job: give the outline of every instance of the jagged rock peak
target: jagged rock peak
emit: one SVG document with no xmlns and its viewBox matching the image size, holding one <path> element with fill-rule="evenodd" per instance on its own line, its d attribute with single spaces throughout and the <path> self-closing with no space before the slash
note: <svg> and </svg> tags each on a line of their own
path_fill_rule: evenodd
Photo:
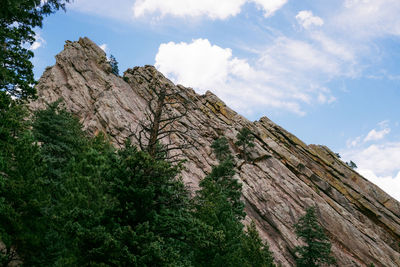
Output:
<svg viewBox="0 0 400 267">
<path fill-rule="evenodd" d="M 46 69 L 37 86 L 39 99 L 31 104 L 32 109 L 43 108 L 45 103 L 54 101 L 62 96 L 66 107 L 80 118 L 86 130 L 92 134 L 104 132 L 110 135 L 116 145 L 122 145 L 143 118 L 151 92 L 149 88 L 154 80 L 161 84 L 166 84 L 186 102 L 187 113 L 176 124 L 191 125 L 188 136 L 196 141 L 196 146 L 181 150 L 187 160 L 186 167 L 182 174 L 184 181 L 195 190 L 199 181 L 211 170 L 211 166 L 217 162 L 210 148 L 214 139 L 222 135 L 226 136 L 235 155 L 237 177 L 243 183 L 243 197 L 245 201 L 247 214 L 254 220 L 263 238 L 268 241 L 277 263 L 286 266 L 294 266 L 293 248 L 301 243 L 296 237 L 293 226 L 308 206 L 316 206 L 318 216 L 332 243 L 332 251 L 340 266 L 368 266 L 372 263 L 376 266 L 400 266 L 400 204 L 395 200 L 351 169 L 326 147 L 306 144 L 264 116 L 257 122 L 251 122 L 230 109 L 216 96 L 210 92 L 198 96 L 193 89 L 178 85 L 174 85 L 152 66 L 136 67 L 126 70 L 123 77 L 112 74 L 104 53 L 100 48 L 87 38 L 82 38 L 75 42 L 67 42 L 63 51 L 56 56 L 56 64 Z M 256 137 L 256 145 L 251 154 L 252 161 L 246 163 L 237 156 L 241 149 L 235 145 L 236 135 L 243 126 L 248 127 Z M 177 134 L 172 141 L 178 144 L 184 142 L 187 137 Z M 183 112 L 172 104 L 169 108 L 178 114 Z"/>
</svg>

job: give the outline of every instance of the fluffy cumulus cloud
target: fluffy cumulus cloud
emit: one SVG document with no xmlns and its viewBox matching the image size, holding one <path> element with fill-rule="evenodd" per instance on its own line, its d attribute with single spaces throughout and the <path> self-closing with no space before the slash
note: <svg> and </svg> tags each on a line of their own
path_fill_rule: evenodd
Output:
<svg viewBox="0 0 400 267">
<path fill-rule="evenodd" d="M 190 43 L 177 43 L 171 42 L 160 45 L 156 58 L 156 67 L 161 71 L 177 82 L 197 88 L 203 91 L 212 89 L 224 86 L 230 76 L 237 74 L 248 75 L 251 71 L 250 67 L 246 61 L 232 57 L 232 51 L 228 48 L 222 48 L 212 44 L 206 39 L 198 39 Z"/>
<path fill-rule="evenodd" d="M 322 26 L 324 23 L 323 19 L 317 16 L 314 16 L 312 12 L 313 11 L 303 10 L 298 13 L 295 18 L 297 19 L 298 23 L 306 29 L 307 29 L 313 26 Z"/>
<path fill-rule="evenodd" d="M 247 2 L 253 2 L 264 11 L 265 17 L 270 16 L 284 5 L 288 0 L 219 0 L 216 4 L 216 0 L 201 0 L 203 1 L 195 0 L 137 0 L 133 7 L 133 12 L 135 17 L 141 17 L 147 14 L 158 13 L 162 16 L 169 15 L 180 17 L 196 17 L 205 16 L 214 19 L 225 19 L 232 16 L 235 16 L 241 12 L 241 7 Z"/>
<path fill-rule="evenodd" d="M 207 39 L 198 39 L 188 43 L 183 42 L 179 43 L 170 42 L 160 45 L 155 61 L 156 67 L 175 82 L 188 86 L 196 88 L 201 94 L 207 90 L 213 91 L 231 106 L 248 115 L 266 108 L 279 108 L 303 115 L 302 105 L 318 103 L 323 104 L 331 103 L 336 100 L 328 88 L 323 86 L 314 78 L 317 74 L 326 78 L 332 75 L 341 75 L 343 71 L 335 55 L 326 51 L 320 43 L 314 46 L 307 43 L 282 37 L 260 51 L 258 59 L 252 62 L 235 57 L 231 49 L 211 44 Z"/>
</svg>

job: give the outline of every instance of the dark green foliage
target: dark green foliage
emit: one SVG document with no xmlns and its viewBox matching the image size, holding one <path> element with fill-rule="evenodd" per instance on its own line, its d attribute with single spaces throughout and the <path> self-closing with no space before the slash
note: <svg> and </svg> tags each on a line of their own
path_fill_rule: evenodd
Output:
<svg viewBox="0 0 400 267">
<path fill-rule="evenodd" d="M 34 87 L 35 82 L 33 72 L 33 66 L 30 60 L 33 56 L 33 52 L 26 48 L 26 44 L 32 44 L 35 40 L 35 35 L 34 28 L 42 26 L 43 17 L 55 12 L 59 9 L 64 9 L 65 3 L 70 0 L 49 0 L 45 1 L 37 0 L 5 0 L 0 2 L 0 91 L 5 92 L 12 96 L 23 99 L 35 96 L 35 91 Z"/>
<path fill-rule="evenodd" d="M 27 114 L 27 110 L 24 105 L 19 105 L 14 101 L 4 92 L 0 92 L 0 144 L 1 148 L 0 153 L 5 157 L 4 153 L 11 153 L 13 146 L 17 140 L 16 138 L 22 134 L 26 130 L 28 126 L 24 119 Z"/>
<path fill-rule="evenodd" d="M 111 72 L 116 75 L 118 76 L 119 74 L 118 62 L 117 62 L 116 58 L 112 55 L 111 54 L 108 60 L 109 63 L 112 69 Z"/>
<path fill-rule="evenodd" d="M 195 251 L 195 266 L 274 266 L 272 256 L 268 250 L 268 246 L 263 244 L 260 239 L 254 225 L 250 226 L 248 233 L 244 233 L 241 221 L 245 217 L 244 208 L 244 204 L 241 200 L 241 184 L 233 177 L 235 173 L 233 160 L 226 138 L 223 137 L 214 141 L 212 147 L 217 157 L 220 161 L 219 165 L 213 167 L 212 172 L 200 182 L 200 189 L 194 198 L 195 216 L 210 228 L 204 235 L 205 240 L 200 240 Z M 252 250 L 251 254 L 248 250 Z"/>
<path fill-rule="evenodd" d="M 240 184 L 234 177 L 234 163 L 226 139 L 217 140 L 213 146 L 218 153 L 220 164 L 200 183 L 201 189 L 192 202 L 187 190 L 178 175 L 181 167 L 153 157 L 146 152 L 139 151 L 128 142 L 124 148 L 116 151 L 102 134 L 92 139 L 84 133 L 77 119 L 60 106 L 60 101 L 48 105 L 47 109 L 35 112 L 32 123 L 24 119 L 26 112 L 22 105 L 17 105 L 3 92 L 4 97 L 1 101 L 0 141 L 2 145 L 0 152 L 0 240 L 6 245 L 0 252 L 0 263 L 4 265 L 21 260 L 25 266 L 220 266 L 272 266 L 272 257 L 267 245 L 262 243 L 253 224 L 245 234 L 241 221 L 245 216 Z"/>
<path fill-rule="evenodd" d="M 331 251 L 331 244 L 325 234 L 323 229 L 318 222 L 317 218 L 315 214 L 315 208 L 310 206 L 307 210 L 305 215 L 299 219 L 298 223 L 294 225 L 297 236 L 305 242 L 306 246 L 298 246 L 295 251 L 297 256 L 298 256 L 296 260 L 297 266 L 304 267 L 312 267 L 321 266 L 321 264 L 333 264 L 337 261 L 330 255 Z"/>
<path fill-rule="evenodd" d="M 48 109 L 36 111 L 33 125 L 33 133 L 36 139 L 40 143 L 44 162 L 48 167 L 49 175 L 51 175 L 53 179 L 61 179 L 62 174 L 67 167 L 68 169 L 68 162 L 72 160 L 77 160 L 79 155 L 85 150 L 87 140 L 85 137 L 78 119 L 64 109 L 59 106 L 61 100 L 60 100 L 48 105 Z"/>
<path fill-rule="evenodd" d="M 242 238 L 242 259 L 245 259 L 245 264 L 242 266 L 257 267 L 274 267 L 275 265 L 273 262 L 273 254 L 269 251 L 269 247 L 267 243 L 263 243 L 257 231 L 255 223 L 252 220 L 251 225 L 247 226 L 247 230 L 245 234 Z"/>
<path fill-rule="evenodd" d="M 25 132 L 28 126 L 23 119 L 27 113 L 25 107 L 21 105 L 17 105 L 5 92 L 0 92 L 0 239 L 4 244 L 0 254 L 0 263 L 5 266 L 10 262 L 16 259 L 16 252 L 13 248 L 17 246 L 23 248 L 29 246 L 33 247 L 39 243 L 39 238 L 33 233 L 28 233 L 29 229 L 36 229 L 41 226 L 39 221 L 33 221 L 29 218 L 40 211 L 37 209 L 41 201 L 39 201 L 41 185 L 36 179 L 41 173 L 40 167 L 36 167 L 38 160 L 38 148 L 32 145 L 32 139 L 30 135 Z"/>
<path fill-rule="evenodd" d="M 27 133 L 19 136 L 12 145 L 12 149 L 7 152 L 13 156 L 7 159 L 0 158 L 0 240 L 4 243 L 5 247 L 1 250 L 0 261 L 4 266 L 17 259 L 17 252 L 19 257 L 26 254 L 32 255 L 32 251 L 40 251 L 42 246 L 44 245 L 43 234 L 46 230 L 46 220 L 44 220 L 42 207 L 47 205 L 48 201 L 47 195 L 42 193 L 45 184 L 40 178 L 43 173 L 43 169 L 40 165 L 40 156 L 38 147 L 33 144 L 33 137 Z M 18 247 L 18 251 L 14 250 Z"/>
<path fill-rule="evenodd" d="M 139 150 L 127 143 L 125 148 L 118 152 L 117 160 L 112 167 L 110 193 L 117 200 L 116 205 L 110 213 L 112 228 L 112 232 L 121 234 L 122 250 L 126 253 L 122 258 L 118 256 L 115 260 L 124 260 L 119 264 L 137 266 L 189 266 L 189 260 L 192 250 L 188 243 L 188 232 L 193 230 L 193 221 L 190 211 L 188 193 L 181 180 L 177 176 L 180 166 L 173 166 L 168 162 L 155 159 L 145 152 Z"/>
<path fill-rule="evenodd" d="M 253 141 L 254 140 L 254 136 L 250 130 L 246 127 L 243 127 L 239 132 L 236 137 L 238 139 L 235 143 L 236 145 L 241 147 L 242 156 L 245 161 L 248 161 L 250 156 L 250 153 L 249 148 L 253 148 L 255 145 Z"/>
<path fill-rule="evenodd" d="M 214 153 L 219 161 L 223 161 L 228 158 L 226 157 L 231 157 L 231 154 L 229 150 L 229 146 L 228 141 L 225 137 L 222 137 L 217 139 L 212 143 L 211 148 L 212 148 Z"/>
<path fill-rule="evenodd" d="M 51 264 L 64 266 L 69 265 L 75 265 L 83 259 L 81 248 L 85 240 L 98 240 L 104 238 L 105 233 L 99 231 L 99 223 L 104 217 L 105 210 L 112 202 L 105 193 L 107 185 L 104 179 L 105 172 L 109 169 L 111 160 L 114 154 L 112 149 L 101 136 L 91 139 L 86 137 L 77 118 L 59 106 L 59 101 L 48 105 L 47 109 L 35 113 L 32 131 L 35 137 L 36 141 L 40 143 L 41 161 L 45 169 L 42 179 L 46 185 L 44 193 L 50 197 L 49 203 L 43 207 L 47 221 L 47 230 L 43 236 L 46 244 L 42 250 L 43 255 L 27 256 L 25 261 L 31 261 L 31 265 L 38 265 Z M 88 254 L 86 250 L 84 256 Z"/>
<path fill-rule="evenodd" d="M 357 167 L 357 166 L 354 162 L 350 160 L 350 162 L 346 162 L 346 165 L 350 167 L 352 169 L 356 169 Z"/>
<path fill-rule="evenodd" d="M 241 185 L 233 176 L 235 173 L 233 167 L 233 160 L 225 137 L 215 140 L 212 146 L 217 157 L 220 161 L 219 165 L 213 167 L 212 172 L 200 182 L 200 190 L 198 191 L 194 200 L 195 210 L 195 216 L 200 220 L 211 227 L 212 232 L 206 233 L 208 242 L 201 244 L 204 246 L 197 249 L 196 262 L 198 266 L 220 266 L 224 264 L 231 266 L 238 266 L 237 258 L 240 252 L 240 242 L 243 231 L 243 226 L 240 221 L 245 215 L 243 210 L 244 206 L 240 199 L 241 193 Z"/>
</svg>

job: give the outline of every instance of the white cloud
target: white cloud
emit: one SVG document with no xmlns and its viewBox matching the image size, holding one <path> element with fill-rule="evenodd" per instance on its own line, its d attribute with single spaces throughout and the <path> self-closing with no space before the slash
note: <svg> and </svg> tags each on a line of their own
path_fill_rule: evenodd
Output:
<svg viewBox="0 0 400 267">
<path fill-rule="evenodd" d="M 373 171 L 377 176 L 391 176 L 399 171 L 400 171 L 400 142 L 387 142 L 383 144 L 373 144 L 366 147 L 362 147 L 349 150 L 341 153 L 342 157 L 347 160 L 353 160 L 358 166 L 360 170 L 364 169 Z"/>
<path fill-rule="evenodd" d="M 33 43 L 30 47 L 29 49 L 31 50 L 35 50 L 39 48 L 47 42 L 39 35 L 41 34 L 36 33 L 35 37 L 35 41 Z"/>
<path fill-rule="evenodd" d="M 361 141 L 361 138 L 363 137 L 359 136 L 353 139 L 348 139 L 346 142 L 346 146 L 349 148 L 355 147 L 359 145 Z"/>
<path fill-rule="evenodd" d="M 107 52 L 107 44 L 106 45 L 105 43 L 98 46 L 105 52 Z"/>
<path fill-rule="evenodd" d="M 251 67 L 243 60 L 233 58 L 231 49 L 227 48 L 225 49 L 215 45 L 211 45 L 209 41 L 205 39 L 198 39 L 189 44 L 183 42 L 177 44 L 173 42 L 160 45 L 159 50 L 156 56 L 156 67 L 162 72 L 180 83 L 192 86 L 204 90 L 210 90 L 224 85 L 227 81 L 230 74 L 239 73 L 246 75 Z"/>
<path fill-rule="evenodd" d="M 134 16 L 139 17 L 143 16 L 147 13 L 154 13 L 159 12 L 161 16 L 170 15 L 179 17 L 188 16 L 198 17 L 201 16 L 207 16 L 213 19 L 225 19 L 230 16 L 234 16 L 241 12 L 241 7 L 245 2 L 247 0 L 219 0 L 217 5 L 214 0 L 204 0 L 200 1 L 196 0 L 137 0 L 133 7 Z"/>
<path fill-rule="evenodd" d="M 380 37 L 387 34 L 396 35 L 400 35 L 400 18 L 398 15 L 400 12 L 400 1 L 396 0 L 346 0 L 340 14 L 336 15 L 333 23 L 338 26 L 347 33 L 352 33 L 348 37 L 355 38 L 353 37 L 371 38 Z"/>
<path fill-rule="evenodd" d="M 207 90 L 213 91 L 225 101 L 234 108 L 246 113 L 261 111 L 267 107 L 283 109 L 303 115 L 302 105 L 315 103 L 326 104 L 336 101 L 329 89 L 315 81 L 317 75 L 329 76 L 341 73 L 341 68 L 336 62 L 334 57 L 325 55 L 321 50 L 306 43 L 286 38 L 277 38 L 275 42 L 261 51 L 257 61 L 250 63 L 246 60 L 234 57 L 231 49 L 213 45 L 206 39 L 200 39 L 194 40 L 190 43 L 176 43 L 172 42 L 160 45 L 155 61 L 156 67 L 173 81 L 188 86 L 196 88 L 198 92 L 203 93 Z"/>
<path fill-rule="evenodd" d="M 390 133 L 390 129 L 389 128 L 385 128 L 385 129 L 380 130 L 372 129 L 367 135 L 364 140 L 364 142 L 371 141 L 376 141 L 382 139 L 388 134 Z"/>
<path fill-rule="evenodd" d="M 169 15 L 177 17 L 207 17 L 213 19 L 219 19 L 223 20 L 238 15 L 241 11 L 243 6 L 247 3 L 253 3 L 259 8 L 264 11 L 264 16 L 271 16 L 285 4 L 288 0 L 220 0 L 216 2 L 215 0 L 135 0 L 116 0 L 112 1 L 106 0 L 75 0 L 70 3 L 67 8 L 75 11 L 107 17 L 115 19 L 128 21 L 134 18 L 144 17 L 149 14 L 156 14 L 162 17 Z"/>
<path fill-rule="evenodd" d="M 319 43 L 319 44 L 323 49 L 323 51 L 332 55 L 333 56 L 338 57 L 336 58 L 341 61 L 348 62 L 346 63 L 352 65 L 356 64 L 355 54 L 355 50 L 352 46 L 347 43 L 336 40 L 326 35 L 325 33 L 321 32 L 313 32 L 310 34 L 310 38 L 315 41 Z"/>
<path fill-rule="evenodd" d="M 387 193 L 399 201 L 400 201 L 400 171 L 394 176 L 377 176 L 372 170 L 368 169 L 357 169 L 358 172 L 363 176 L 378 186 Z"/>
<path fill-rule="evenodd" d="M 307 29 L 313 26 L 322 26 L 324 23 L 323 19 L 317 16 L 314 16 L 312 12 L 313 11 L 303 10 L 298 13 L 295 18 L 296 18 L 299 24 L 301 25 L 306 29 Z"/>
<path fill-rule="evenodd" d="M 214 19 L 227 19 L 228 17 L 235 16 L 241 12 L 241 7 L 247 2 L 254 2 L 257 6 L 263 10 L 266 17 L 273 15 L 278 10 L 288 1 L 286 0 L 220 0 L 217 2 L 214 0 L 201 0 L 203 1 L 195 0 L 137 0 L 133 6 L 133 13 L 135 17 L 141 17 L 147 15 L 145 14 L 159 13 L 162 17 L 168 15 L 179 17 L 198 17 L 205 16 Z"/>
<path fill-rule="evenodd" d="M 345 162 L 351 160 L 356 163 L 358 167 L 356 170 L 366 178 L 377 185 L 393 197 L 400 201 L 400 142 L 382 142 L 386 135 L 390 133 L 389 122 L 387 119 L 378 123 L 379 130 L 374 129 L 368 132 L 366 136 L 361 135 L 354 139 L 347 140 L 347 150 L 341 151 L 342 158 Z M 369 144 L 365 142 L 378 141 L 380 143 Z"/>
<path fill-rule="evenodd" d="M 380 130 L 374 129 L 368 132 L 366 136 L 362 135 L 357 137 L 353 139 L 348 139 L 346 143 L 347 148 L 359 147 L 365 143 L 367 142 L 383 140 L 382 139 L 391 132 L 391 130 L 389 126 L 389 120 L 385 120 L 378 123 L 378 128 L 379 126 Z"/>
<path fill-rule="evenodd" d="M 267 17 L 272 15 L 286 4 L 288 0 L 252 0 L 250 1 L 254 2 L 264 10 L 264 16 Z"/>
</svg>

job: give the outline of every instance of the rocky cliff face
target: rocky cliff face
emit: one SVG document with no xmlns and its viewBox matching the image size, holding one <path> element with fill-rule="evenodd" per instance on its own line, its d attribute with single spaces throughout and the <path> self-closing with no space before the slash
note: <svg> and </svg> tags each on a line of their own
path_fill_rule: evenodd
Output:
<svg viewBox="0 0 400 267">
<path fill-rule="evenodd" d="M 136 128 L 139 120 L 143 119 L 150 93 L 149 86 L 155 78 L 162 84 L 169 84 L 174 92 L 187 102 L 187 114 L 175 123 L 191 126 L 187 136 L 175 134 L 172 141 L 180 145 L 188 135 L 195 143 L 194 147 L 183 149 L 183 157 L 187 159 L 186 167 L 182 174 L 185 182 L 195 190 L 199 180 L 205 176 L 217 162 L 210 148 L 211 143 L 219 136 L 226 136 L 235 155 L 241 151 L 235 145 L 236 135 L 241 128 L 247 126 L 256 136 L 256 147 L 252 149 L 251 162 L 245 162 L 236 156 L 237 177 L 243 184 L 243 197 L 245 201 L 247 214 L 255 221 L 262 237 L 268 241 L 277 263 L 287 266 L 294 266 L 293 248 L 300 244 L 296 237 L 293 226 L 304 213 L 307 207 L 315 205 L 320 220 L 331 240 L 333 253 L 340 266 L 366 266 L 372 263 L 376 266 L 400 266 L 400 204 L 377 187 L 349 168 L 326 147 L 315 145 L 307 145 L 265 117 L 256 122 L 251 122 L 230 109 L 216 96 L 210 92 L 200 96 L 189 88 L 174 84 L 151 66 L 136 67 L 125 72 L 123 78 L 112 74 L 104 52 L 86 37 L 76 42 L 67 41 L 63 51 L 56 56 L 56 64 L 46 69 L 37 86 L 39 99 L 30 105 L 34 109 L 45 107 L 45 103 L 54 101 L 61 97 L 64 99 L 66 107 L 80 118 L 86 130 L 93 135 L 103 131 L 108 134 L 116 145 L 123 145 L 124 141 Z M 178 114 L 183 111 L 172 105 L 171 109 Z"/>
</svg>

